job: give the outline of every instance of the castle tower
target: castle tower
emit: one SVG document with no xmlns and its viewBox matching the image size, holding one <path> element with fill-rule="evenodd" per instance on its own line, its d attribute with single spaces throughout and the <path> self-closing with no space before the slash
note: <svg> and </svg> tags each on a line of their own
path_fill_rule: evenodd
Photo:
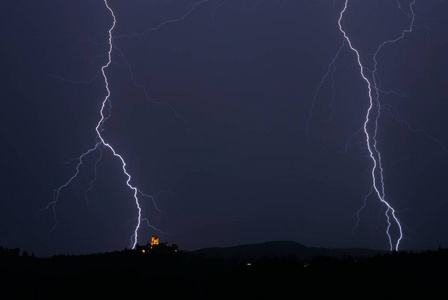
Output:
<svg viewBox="0 0 448 300">
<path fill-rule="evenodd" d="M 150 247 L 152 250 L 153 246 L 158 246 L 159 244 L 159 238 L 153 235 L 152 234 Z"/>
</svg>

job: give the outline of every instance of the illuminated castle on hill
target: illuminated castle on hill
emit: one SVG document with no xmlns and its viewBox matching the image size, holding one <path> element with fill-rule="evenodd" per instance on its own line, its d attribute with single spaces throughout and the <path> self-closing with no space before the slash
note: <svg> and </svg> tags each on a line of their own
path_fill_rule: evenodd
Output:
<svg viewBox="0 0 448 300">
<path fill-rule="evenodd" d="M 136 248 L 137 251 L 145 254 L 148 253 L 154 252 L 163 253 L 173 253 L 178 252 L 178 246 L 175 244 L 172 245 L 167 242 L 163 243 L 160 243 L 160 238 L 153 235 L 152 234 L 150 242 L 148 242 L 146 246 L 141 246 L 137 245 Z"/>
<path fill-rule="evenodd" d="M 154 246 L 159 246 L 159 238 L 153 235 L 152 234 L 150 245 L 150 249 L 153 249 Z M 169 245 L 167 241 L 166 243 L 168 245 Z"/>
</svg>

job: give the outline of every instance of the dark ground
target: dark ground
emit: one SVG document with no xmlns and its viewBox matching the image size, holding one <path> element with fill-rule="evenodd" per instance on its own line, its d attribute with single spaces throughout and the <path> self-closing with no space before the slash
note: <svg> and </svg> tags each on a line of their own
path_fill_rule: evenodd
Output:
<svg viewBox="0 0 448 300">
<path fill-rule="evenodd" d="M 16 249 L 8 249 L 0 248 L 0 277 L 2 298 L 44 299 L 53 298 L 78 298 L 82 296 L 109 297 L 141 297 L 150 298 L 161 296 L 171 299 L 207 299 L 244 298 L 255 299 L 289 297 L 299 298 L 303 296 L 342 296 L 350 298 L 367 296 L 372 297 L 410 296 L 425 295 L 426 300 L 432 294 L 442 290 L 447 290 L 446 275 L 448 264 L 448 249 L 415 253 L 404 252 L 380 254 L 368 257 L 360 257 L 344 256 L 340 258 L 328 256 L 318 256 L 308 259 L 302 259 L 294 254 L 283 256 L 258 258 L 251 260 L 247 258 L 226 258 L 191 252 L 141 254 L 133 250 L 81 256 L 67 256 L 61 255 L 48 258 L 38 258 Z"/>
</svg>

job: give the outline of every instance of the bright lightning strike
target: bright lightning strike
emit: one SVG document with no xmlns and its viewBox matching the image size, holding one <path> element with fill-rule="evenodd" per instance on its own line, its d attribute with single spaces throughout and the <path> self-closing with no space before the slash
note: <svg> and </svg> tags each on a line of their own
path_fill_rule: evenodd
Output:
<svg viewBox="0 0 448 300">
<path fill-rule="evenodd" d="M 62 80 L 77 84 L 90 84 L 102 75 L 104 81 L 106 92 L 106 97 L 102 100 L 100 108 L 100 118 L 95 128 L 96 136 L 97 140 L 95 146 L 87 150 L 78 157 L 70 160 L 69 162 L 76 162 L 75 173 L 62 185 L 54 191 L 53 201 L 47 204 L 42 210 L 47 210 L 52 209 L 54 217 L 54 224 L 50 231 L 51 234 L 56 228 L 58 221 L 56 211 L 56 206 L 60 197 L 61 191 L 73 183 L 80 173 L 86 157 L 96 150 L 100 151 L 100 155 L 94 164 L 94 176 L 84 194 L 87 206 L 90 207 L 87 195 L 93 189 L 93 185 L 97 178 L 97 166 L 103 155 L 103 150 L 109 149 L 114 156 L 118 158 L 121 163 L 122 171 L 126 178 L 126 185 L 132 192 L 137 210 L 137 217 L 130 221 L 137 220 L 137 224 L 131 237 L 131 246 L 134 250 L 138 242 L 138 232 L 142 223 L 145 222 L 148 227 L 163 234 L 165 234 L 159 229 L 150 224 L 148 219 L 142 217 L 142 209 L 140 203 L 139 196 L 150 199 L 156 211 L 161 212 L 157 206 L 155 200 L 155 196 L 151 196 L 144 193 L 138 188 L 131 183 L 132 178 L 127 169 L 127 165 L 124 159 L 102 135 L 103 128 L 104 124 L 110 116 L 110 111 L 112 106 L 110 101 L 111 93 L 107 76 L 106 71 L 112 63 L 112 52 L 115 51 L 121 56 L 128 69 L 131 79 L 136 87 L 143 89 L 145 96 L 152 103 L 165 106 L 168 106 L 177 118 L 183 120 L 176 110 L 167 103 L 151 100 L 145 86 L 138 83 L 135 78 L 130 64 L 121 50 L 114 46 L 113 40 L 125 37 L 128 38 L 141 37 L 145 38 L 150 33 L 156 31 L 167 25 L 179 23 L 183 21 L 199 6 L 210 1 L 208 0 L 200 0 L 189 5 L 183 15 L 179 18 L 165 21 L 153 28 L 146 29 L 141 33 L 136 33 L 129 35 L 112 36 L 117 22 L 115 14 L 107 0 L 103 0 L 105 6 L 109 12 L 112 18 L 112 24 L 108 31 L 108 51 L 102 56 L 107 56 L 107 61 L 96 74 L 93 78 L 87 81 L 75 81 L 57 76 L 56 77 Z M 213 13 L 226 2 L 225 0 L 216 6 Z"/>
<path fill-rule="evenodd" d="M 400 36 L 395 39 L 385 41 L 379 46 L 373 56 L 374 66 L 372 73 L 372 79 L 369 80 L 365 72 L 366 68 L 362 64 L 359 51 L 353 46 L 352 42 L 348 36 L 341 23 L 344 15 L 347 9 L 349 0 L 345 0 L 344 6 L 340 14 L 338 21 L 339 30 L 343 35 L 345 40 L 350 48 L 356 55 L 360 71 L 360 75 L 367 84 L 369 103 L 363 128 L 366 139 L 366 143 L 369 154 L 373 164 L 371 172 L 372 180 L 372 187 L 380 201 L 385 205 L 387 209 L 385 213 L 388 225 L 386 231 L 390 245 L 390 250 L 398 250 L 401 241 L 403 237 L 402 225 L 396 215 L 396 211 L 386 199 L 385 190 L 385 186 L 383 174 L 383 169 L 381 161 L 381 154 L 377 146 L 378 121 L 380 116 L 381 105 L 379 99 L 379 91 L 376 76 L 378 62 L 377 57 L 383 47 L 396 42 L 404 38 L 405 34 L 412 32 L 415 18 L 413 8 L 415 0 L 409 4 L 410 14 L 406 14 L 412 19 L 408 29 L 403 30 Z M 399 232 L 398 238 L 394 240 L 390 232 L 392 224 L 396 226 Z M 369 125 L 370 127 L 373 120 L 373 135 L 369 129 Z M 403 10 L 399 1 L 397 0 L 398 9 Z M 364 197 L 364 205 L 361 209 L 365 206 L 365 201 L 372 191 Z M 376 115 L 373 110 L 376 108 Z M 359 209 L 358 216 L 360 211 Z"/>
<path fill-rule="evenodd" d="M 403 30 L 399 36 L 393 39 L 387 40 L 381 43 L 373 55 L 373 70 L 369 70 L 364 66 L 359 52 L 353 45 L 352 41 L 343 28 L 342 23 L 345 14 L 349 4 L 349 0 L 345 0 L 343 8 L 340 13 L 338 23 L 339 30 L 343 36 L 343 41 L 330 63 L 326 72 L 317 86 L 312 101 L 310 112 L 305 125 L 305 132 L 308 139 L 309 137 L 309 127 L 318 94 L 324 83 L 331 74 L 333 82 L 332 88 L 334 84 L 334 79 L 335 63 L 346 43 L 351 51 L 355 53 L 359 69 L 360 75 L 367 85 L 369 104 L 364 121 L 363 126 L 349 137 L 343 153 L 346 153 L 350 142 L 354 137 L 363 132 L 366 138 L 361 142 L 366 144 L 369 155 L 373 165 L 371 171 L 372 183 L 368 193 L 364 197 L 363 206 L 356 212 L 357 218 L 355 229 L 359 225 L 361 211 L 366 207 L 367 200 L 373 193 L 386 207 L 385 215 L 387 220 L 387 226 L 386 233 L 389 240 L 390 250 L 398 250 L 401 241 L 403 237 L 402 226 L 398 218 L 394 209 L 386 199 L 385 186 L 381 154 L 378 148 L 377 133 L 378 135 L 378 122 L 381 114 L 381 110 L 386 109 L 399 122 L 406 124 L 411 131 L 416 132 L 407 123 L 399 118 L 398 114 L 394 112 L 386 105 L 383 107 L 380 102 L 380 94 L 394 94 L 401 97 L 404 95 L 395 91 L 387 92 L 383 91 L 380 87 L 381 83 L 377 73 L 378 67 L 378 57 L 382 49 L 386 46 L 397 42 L 403 39 L 407 33 L 411 33 L 415 22 L 415 16 L 413 8 L 416 1 L 411 1 L 409 5 L 409 13 L 404 10 L 399 0 L 396 0 L 397 8 L 410 19 L 409 27 Z M 396 227 L 399 233 L 395 240 L 391 234 L 391 229 L 392 225 Z M 445 149 L 443 145 L 434 138 L 423 132 L 425 136 L 437 142 Z M 333 102 L 335 97 L 333 88 Z M 369 75 L 365 72 L 369 71 Z"/>
<path fill-rule="evenodd" d="M 106 74 L 106 70 L 112 62 L 111 56 L 113 48 L 112 39 L 112 32 L 116 25 L 116 19 L 115 15 L 113 11 L 110 7 L 107 0 L 104 0 L 104 4 L 110 12 L 113 19 L 113 23 L 109 31 L 109 36 L 108 43 L 109 41 L 108 61 L 101 69 L 102 74 L 104 79 L 107 94 L 102 103 L 100 111 L 101 118 L 98 123 L 95 129 L 99 138 L 104 146 L 110 149 L 115 157 L 118 157 L 122 164 L 122 168 L 123 172 L 127 177 L 126 185 L 133 191 L 133 195 L 138 211 L 137 224 L 134 231 L 134 241 L 132 247 L 134 249 L 137 243 L 138 239 L 138 231 L 140 226 L 141 220 L 141 209 L 138 197 L 138 190 L 136 186 L 131 185 L 131 176 L 128 172 L 126 168 L 126 163 L 122 156 L 116 152 L 114 148 L 110 144 L 106 142 L 101 134 L 101 128 L 103 124 L 107 118 L 104 114 L 104 110 L 109 99 L 111 94 L 109 87 L 108 79 Z"/>
<path fill-rule="evenodd" d="M 96 150 L 102 151 L 101 146 L 102 147 L 110 150 L 114 156 L 118 158 L 121 163 L 122 171 L 127 176 L 126 184 L 129 189 L 133 192 L 133 196 L 137 210 L 137 224 L 131 237 L 131 246 L 134 250 L 138 242 L 138 232 L 142 221 L 146 221 L 147 225 L 157 231 L 161 231 L 149 224 L 149 222 L 146 218 L 142 219 L 142 210 L 140 204 L 138 195 L 151 198 L 153 201 L 155 208 L 159 211 L 154 201 L 154 198 L 141 192 L 137 187 L 131 184 L 132 178 L 126 167 L 127 165 L 123 157 L 118 153 L 116 151 L 111 144 L 106 141 L 102 135 L 103 125 L 110 115 L 111 102 L 110 101 L 111 92 L 109 87 L 109 83 L 106 71 L 112 62 L 113 42 L 113 36 L 112 34 L 117 22 L 115 15 L 107 0 L 104 0 L 104 4 L 112 17 L 112 24 L 108 31 L 108 40 L 107 63 L 102 66 L 99 74 L 103 76 L 106 91 L 106 95 L 101 103 L 100 114 L 100 119 L 95 128 L 97 138 L 97 142 L 94 147 L 89 149 L 79 156 L 76 167 L 76 171 L 72 177 L 69 180 L 54 191 L 54 199 L 43 210 L 51 209 L 53 210 L 54 218 L 54 224 L 50 232 L 50 233 L 55 230 L 57 223 L 56 206 L 60 196 L 61 191 L 72 183 L 79 174 L 84 158 Z M 92 185 L 96 178 L 96 167 L 102 156 L 102 152 L 101 151 L 100 157 L 95 163 L 95 176 L 88 189 L 84 192 L 87 200 L 87 193 L 92 189 Z"/>
</svg>

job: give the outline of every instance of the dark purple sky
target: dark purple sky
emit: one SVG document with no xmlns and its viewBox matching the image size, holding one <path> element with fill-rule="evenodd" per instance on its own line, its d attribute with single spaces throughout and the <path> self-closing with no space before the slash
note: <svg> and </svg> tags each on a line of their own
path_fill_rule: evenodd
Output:
<svg viewBox="0 0 448 300">
<path fill-rule="evenodd" d="M 162 213 L 157 212 L 149 199 L 142 198 L 143 216 L 166 233 L 162 238 L 189 250 L 213 246 L 226 246 L 275 240 L 292 240 L 310 246 L 388 249 L 384 208 L 375 197 L 369 197 L 356 230 L 356 214 L 371 186 L 371 164 L 362 133 L 347 143 L 350 136 L 362 127 L 368 105 L 367 86 L 360 76 L 354 53 L 344 46 L 331 74 L 318 94 L 309 124 L 308 139 L 305 130 L 315 90 L 343 39 L 337 24 L 344 0 L 225 1 L 211 0 L 199 5 L 183 21 L 165 25 L 143 37 L 128 38 L 121 35 L 142 32 L 165 21 L 181 18 L 191 2 L 180 0 L 108 0 L 117 17 L 112 64 L 107 70 L 112 96 L 111 117 L 104 126 L 104 136 L 126 160 L 133 184 L 148 194 L 157 195 L 155 200 Z M 96 151 L 87 157 L 78 178 L 62 192 L 56 208 L 58 225 L 49 236 L 54 220 L 51 210 L 37 213 L 53 199 L 53 190 L 66 182 L 75 172 L 76 163 L 63 164 L 95 144 L 95 127 L 100 117 L 99 110 L 106 93 L 102 76 L 95 77 L 107 60 L 107 38 L 112 19 L 102 0 L 50 1 L 4 1 L 0 3 L 1 57 L 1 123 L 0 246 L 19 247 L 40 255 L 59 253 L 85 253 L 119 250 L 129 246 L 135 224 L 136 208 L 117 159 L 106 148 L 97 166 L 97 179 L 85 198 L 100 153 Z M 382 89 L 396 94 L 381 94 L 382 114 L 379 120 L 378 147 L 382 154 L 386 198 L 396 210 L 404 231 L 401 249 L 424 249 L 448 246 L 448 204 L 446 193 L 448 158 L 448 135 L 445 130 L 448 105 L 448 2 L 439 0 L 419 0 L 414 7 L 416 17 L 413 32 L 398 43 L 385 47 L 379 56 L 378 73 Z M 399 36 L 410 20 L 397 6 L 397 0 L 351 0 L 342 23 L 367 68 L 372 68 L 372 55 L 382 41 Z M 143 243 L 155 232 L 143 225 L 138 238 Z M 150 99 L 146 98 L 144 90 L 133 83 L 128 64 L 137 83 L 147 89 Z M 409 1 L 401 0 L 404 12 L 409 14 Z M 155 100 L 169 105 L 154 104 Z"/>
</svg>

